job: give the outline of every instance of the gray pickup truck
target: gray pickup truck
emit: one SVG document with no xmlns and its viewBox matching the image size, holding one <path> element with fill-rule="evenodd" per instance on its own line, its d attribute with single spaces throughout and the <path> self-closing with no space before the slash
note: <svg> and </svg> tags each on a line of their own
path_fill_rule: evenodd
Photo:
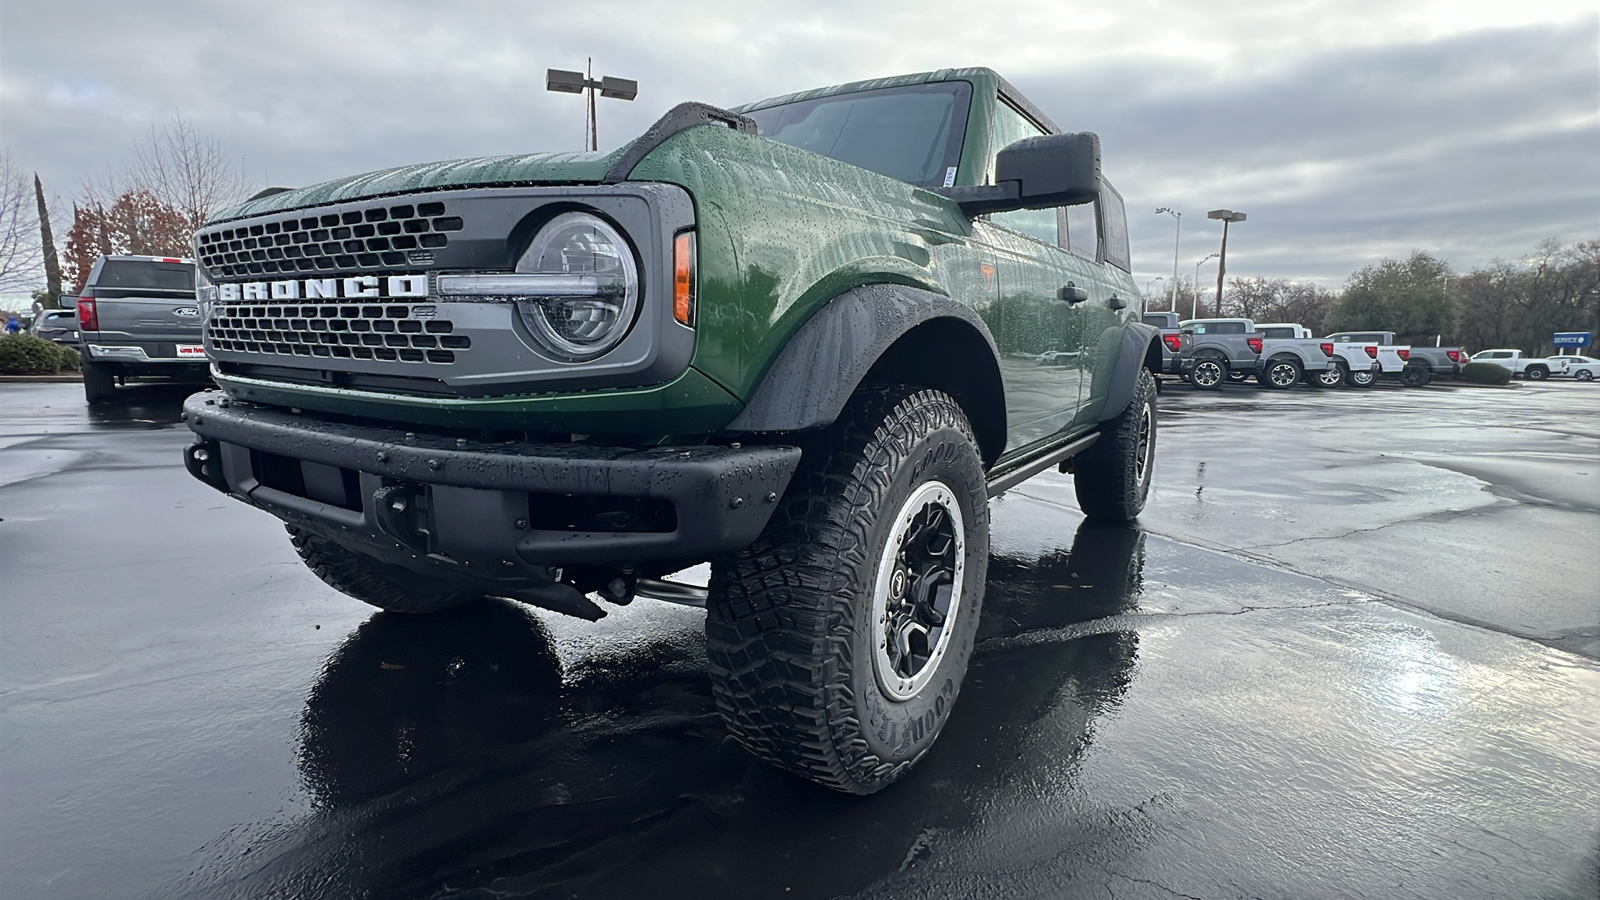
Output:
<svg viewBox="0 0 1600 900">
<path fill-rule="evenodd" d="M 1426 386 L 1433 377 L 1457 377 L 1469 356 L 1460 347 L 1434 347 L 1418 346 L 1414 344 L 1399 352 L 1405 364 L 1398 376 L 1401 383 L 1408 387 Z M 1357 332 L 1351 331 L 1328 335 L 1324 340 L 1338 342 L 1353 342 L 1392 345 L 1398 344 L 1395 333 L 1385 331 Z"/>
<path fill-rule="evenodd" d="M 1187 320 L 1179 324 L 1182 350 L 1182 371 L 1196 387 L 1210 389 L 1219 388 L 1225 379 L 1242 380 L 1253 373 L 1259 385 L 1276 389 L 1286 389 L 1300 383 L 1315 384 L 1318 377 L 1333 364 L 1333 347 L 1331 343 L 1314 339 L 1270 338 L 1258 331 L 1253 320 L 1241 318 Z"/>
<path fill-rule="evenodd" d="M 1178 314 L 1174 312 L 1147 312 L 1142 315 L 1142 323 L 1160 329 L 1161 359 L 1159 374 L 1166 375 L 1181 375 L 1181 352 L 1182 348 Z"/>
<path fill-rule="evenodd" d="M 194 261 L 186 258 L 117 255 L 98 258 L 79 297 L 62 297 L 63 306 L 76 306 L 86 399 L 91 403 L 114 400 L 118 384 L 134 378 L 158 378 L 171 381 L 207 382 L 209 369 L 201 337 L 201 313 L 196 301 Z"/>
</svg>

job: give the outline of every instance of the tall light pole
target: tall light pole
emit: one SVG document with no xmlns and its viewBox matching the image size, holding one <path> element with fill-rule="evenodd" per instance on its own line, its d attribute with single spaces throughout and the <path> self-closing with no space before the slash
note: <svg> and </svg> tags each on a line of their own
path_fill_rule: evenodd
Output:
<svg viewBox="0 0 1600 900">
<path fill-rule="evenodd" d="M 1211 253 L 1196 262 L 1195 266 L 1194 287 L 1194 294 L 1191 307 L 1191 319 L 1198 318 L 1197 312 L 1198 302 L 1198 273 L 1200 268 L 1203 263 L 1219 256 L 1219 253 Z"/>
<path fill-rule="evenodd" d="M 607 76 L 597 80 L 592 78 L 592 58 L 590 58 L 588 73 L 553 69 L 547 69 L 547 90 L 554 92 L 581 94 L 587 93 L 586 151 L 598 151 L 598 142 L 595 100 L 595 92 L 604 97 L 632 101 L 637 96 L 637 81 Z"/>
<path fill-rule="evenodd" d="M 1178 280 L 1179 242 L 1181 235 L 1181 212 L 1167 207 L 1162 207 L 1155 210 L 1155 214 L 1166 213 L 1174 217 L 1175 221 L 1174 265 L 1172 279 L 1170 284 L 1172 297 L 1170 306 L 1175 313 L 1176 311 Z"/>
<path fill-rule="evenodd" d="M 1217 219 L 1224 222 L 1224 229 L 1219 260 L 1216 295 L 1215 300 L 1217 315 L 1221 317 L 1228 227 L 1232 222 L 1244 222 L 1247 217 L 1245 213 L 1226 209 L 1217 209 L 1207 212 L 1208 219 Z"/>
<path fill-rule="evenodd" d="M 1147 299 L 1150 291 L 1150 287 L 1157 281 L 1165 280 L 1163 276 L 1158 276 L 1148 281 L 1145 291 L 1141 297 L 1141 317 L 1147 310 Z"/>
</svg>

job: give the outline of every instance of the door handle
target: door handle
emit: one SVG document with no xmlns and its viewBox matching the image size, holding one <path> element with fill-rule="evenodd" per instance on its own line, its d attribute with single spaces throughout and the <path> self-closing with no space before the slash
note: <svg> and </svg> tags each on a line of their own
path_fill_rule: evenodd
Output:
<svg viewBox="0 0 1600 900">
<path fill-rule="evenodd" d="M 1075 304 L 1083 302 L 1088 299 L 1088 293 L 1085 289 L 1079 288 L 1074 283 L 1070 282 L 1058 290 L 1057 299 L 1070 304 Z"/>
<path fill-rule="evenodd" d="M 1124 309 L 1128 305 L 1126 301 L 1114 294 L 1109 300 L 1109 307 L 1114 310 L 1119 310 Z"/>
</svg>

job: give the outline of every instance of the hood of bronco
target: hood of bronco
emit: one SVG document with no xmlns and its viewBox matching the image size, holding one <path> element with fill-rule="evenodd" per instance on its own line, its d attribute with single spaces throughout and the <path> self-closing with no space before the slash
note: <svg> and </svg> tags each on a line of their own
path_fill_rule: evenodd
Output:
<svg viewBox="0 0 1600 900">
<path fill-rule="evenodd" d="M 208 224 L 268 213 L 420 191 L 531 184 L 575 184 L 598 183 L 627 148 L 626 144 L 609 153 L 579 152 L 529 154 L 444 161 L 399 167 L 327 181 L 313 186 L 274 193 L 228 208 L 213 216 Z"/>
</svg>

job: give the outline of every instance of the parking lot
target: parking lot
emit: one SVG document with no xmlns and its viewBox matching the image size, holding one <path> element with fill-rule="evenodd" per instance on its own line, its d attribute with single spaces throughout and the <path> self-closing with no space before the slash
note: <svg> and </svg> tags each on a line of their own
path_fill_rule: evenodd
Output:
<svg viewBox="0 0 1600 900">
<path fill-rule="evenodd" d="M 594 625 L 499 601 L 423 619 L 380 615 L 326 587 L 300 565 L 279 523 L 192 480 L 180 465 L 179 391 L 141 387 L 126 406 L 89 409 L 75 384 L 0 385 L 0 855 L 0 895 L 35 898 L 208 897 L 1481 897 L 1595 898 L 1600 886 L 1600 387 L 1573 383 L 1275 392 L 1234 385 L 1214 394 L 1166 383 L 1153 496 L 1138 529 L 1083 525 L 1067 475 L 1043 474 L 993 502 L 993 556 L 979 646 L 962 700 L 935 749 L 906 780 L 871 798 L 842 796 L 763 767 L 726 739 L 709 694 L 698 609 L 642 599 Z"/>
</svg>

